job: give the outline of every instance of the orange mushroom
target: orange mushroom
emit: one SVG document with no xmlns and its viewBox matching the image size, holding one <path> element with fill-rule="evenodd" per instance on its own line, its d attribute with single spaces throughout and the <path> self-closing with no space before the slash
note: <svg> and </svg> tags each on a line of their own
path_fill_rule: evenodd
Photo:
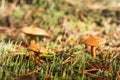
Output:
<svg viewBox="0 0 120 80">
<path fill-rule="evenodd" d="M 37 44 L 32 45 L 34 44 L 30 45 L 29 48 L 29 49 L 35 52 L 48 53 L 48 51 L 46 50 L 47 49 Z"/>
<path fill-rule="evenodd" d="M 29 27 L 24 27 L 22 28 L 22 32 L 26 34 L 30 37 L 31 41 L 30 40 L 30 45 L 35 44 L 35 37 L 40 36 L 50 37 L 49 36 L 49 35 L 44 29 L 36 27 L 37 26 L 32 25 Z"/>
<path fill-rule="evenodd" d="M 96 57 L 96 52 L 95 51 L 97 46 L 99 46 L 105 43 L 107 41 L 105 39 L 98 37 L 88 37 L 88 39 L 87 37 L 85 41 L 84 39 L 84 43 L 89 46 L 91 46 L 91 53 L 94 58 Z"/>
</svg>

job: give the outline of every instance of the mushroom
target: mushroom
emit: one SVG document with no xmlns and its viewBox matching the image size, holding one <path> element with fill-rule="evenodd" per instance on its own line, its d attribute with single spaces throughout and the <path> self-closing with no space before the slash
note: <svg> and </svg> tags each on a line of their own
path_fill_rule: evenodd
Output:
<svg viewBox="0 0 120 80">
<path fill-rule="evenodd" d="M 105 39 L 98 37 L 92 37 L 94 36 L 86 38 L 86 40 L 84 40 L 84 43 L 89 46 L 91 46 L 91 53 L 94 58 L 96 57 L 96 52 L 95 54 L 96 47 L 101 45 L 105 43 L 107 41 Z"/>
<path fill-rule="evenodd" d="M 32 25 L 29 27 L 24 27 L 22 28 L 22 32 L 26 34 L 30 37 L 31 41 L 30 40 L 30 45 L 34 45 L 35 43 L 35 37 L 40 36 L 50 37 L 49 36 L 49 35 L 44 29 L 36 27 L 37 26 Z"/>
<path fill-rule="evenodd" d="M 35 52 L 47 53 L 46 54 L 48 53 L 47 49 L 43 47 L 38 45 L 39 44 L 33 44 L 35 45 L 31 45 L 30 44 L 29 49 Z"/>
</svg>

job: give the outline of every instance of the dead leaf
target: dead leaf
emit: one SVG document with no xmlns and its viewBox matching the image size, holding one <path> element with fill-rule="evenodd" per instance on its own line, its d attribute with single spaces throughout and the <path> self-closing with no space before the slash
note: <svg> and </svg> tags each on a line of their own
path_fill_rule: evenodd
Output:
<svg viewBox="0 0 120 80">
<path fill-rule="evenodd" d="M 73 6 L 79 5 L 80 3 L 76 0 L 65 0 L 66 2 L 67 3 Z"/>
<path fill-rule="evenodd" d="M 45 77 L 46 79 L 50 79 L 54 77 L 53 76 L 49 74 L 48 73 Z"/>
</svg>

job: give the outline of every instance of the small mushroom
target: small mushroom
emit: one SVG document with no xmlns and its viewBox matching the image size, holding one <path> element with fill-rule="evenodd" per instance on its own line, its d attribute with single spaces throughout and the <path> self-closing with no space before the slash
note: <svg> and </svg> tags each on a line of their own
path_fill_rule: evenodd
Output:
<svg viewBox="0 0 120 80">
<path fill-rule="evenodd" d="M 96 47 L 101 45 L 105 43 L 107 41 L 105 39 L 98 37 L 92 37 L 94 36 L 86 38 L 86 40 L 84 40 L 84 43 L 89 46 L 91 46 L 91 52 L 93 57 L 95 58 L 96 56 L 96 52 L 95 54 Z"/>
<path fill-rule="evenodd" d="M 49 35 L 44 29 L 36 27 L 37 26 L 32 25 L 29 27 L 24 27 L 22 28 L 22 32 L 26 34 L 30 37 L 31 41 L 30 40 L 30 45 L 34 45 L 35 43 L 35 37 L 40 36 L 49 37 Z"/>
<path fill-rule="evenodd" d="M 47 49 L 37 44 L 33 44 L 35 45 L 31 45 L 30 44 L 29 49 L 35 52 L 48 53 Z"/>
</svg>

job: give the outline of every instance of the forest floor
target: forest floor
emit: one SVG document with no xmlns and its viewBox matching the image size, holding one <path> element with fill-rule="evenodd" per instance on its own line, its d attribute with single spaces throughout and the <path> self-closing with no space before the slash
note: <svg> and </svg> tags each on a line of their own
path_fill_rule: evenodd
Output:
<svg viewBox="0 0 120 80">
<path fill-rule="evenodd" d="M 60 1 L 54 0 L 32 0 L 34 1 L 28 0 L 1 0 L 0 3 L 0 56 L 0 79 L 3 80 L 119 80 L 120 78 L 120 0 L 114 0 L 110 1 L 108 0 L 85 0 L 87 1 L 81 0 L 58 0 Z M 44 30 L 48 33 L 48 37 L 43 37 L 45 36 L 40 37 L 38 36 L 34 38 L 35 44 L 31 46 L 30 41 L 31 41 L 30 36 L 23 33 L 22 28 L 32 26 L 30 25 L 40 28 Z M 86 47 L 84 40 L 88 37 L 98 37 L 104 39 L 106 42 L 102 45 L 96 47 L 96 57 L 94 58 L 91 54 L 91 46 Z M 91 42 L 95 43 L 94 40 Z"/>
</svg>

